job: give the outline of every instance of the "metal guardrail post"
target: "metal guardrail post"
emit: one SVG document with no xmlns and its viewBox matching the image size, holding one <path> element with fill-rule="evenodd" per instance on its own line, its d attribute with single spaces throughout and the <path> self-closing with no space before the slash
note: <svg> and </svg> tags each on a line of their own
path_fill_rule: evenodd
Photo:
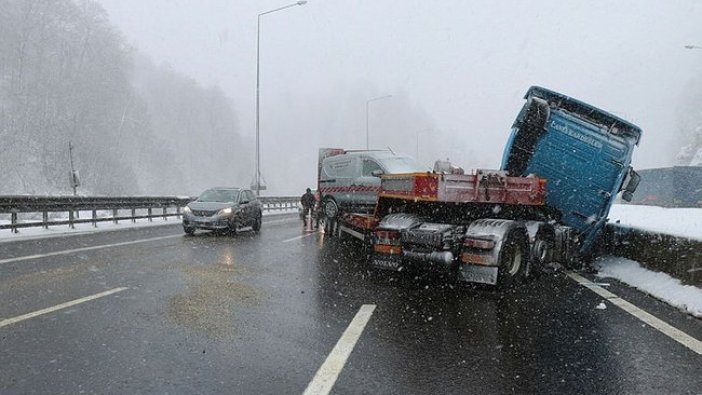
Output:
<svg viewBox="0 0 702 395">
<path fill-rule="evenodd" d="M 12 233 L 19 233 L 19 232 L 16 226 L 13 226 L 18 224 L 17 212 L 12 212 L 11 215 L 11 225 L 14 225 L 11 227 Z"/>
<path fill-rule="evenodd" d="M 114 224 L 118 224 L 118 209 L 113 209 L 113 214 Z"/>
<path fill-rule="evenodd" d="M 167 221 L 167 207 L 163 207 L 163 215 L 164 221 Z"/>
<path fill-rule="evenodd" d="M 47 211 L 43 211 L 42 214 L 42 226 L 44 229 L 48 229 L 48 213 Z"/>
<path fill-rule="evenodd" d="M 151 222 L 152 222 L 153 218 L 152 220 L 152 209 L 150 206 L 147 210 L 148 217 L 148 221 Z"/>
<path fill-rule="evenodd" d="M 136 214 L 136 210 L 137 209 L 133 208 L 131 210 L 131 217 L 132 217 L 131 219 L 132 223 L 136 223 L 136 217 L 135 219 Z"/>
<path fill-rule="evenodd" d="M 69 217 L 69 228 L 71 229 L 75 229 L 74 220 L 74 212 L 72 209 L 68 211 Z"/>
<path fill-rule="evenodd" d="M 97 211 L 96 209 L 92 209 L 92 223 L 93 227 L 97 228 Z"/>
<path fill-rule="evenodd" d="M 180 206 L 176 206 L 176 218 L 181 218 L 181 213 Z"/>
</svg>

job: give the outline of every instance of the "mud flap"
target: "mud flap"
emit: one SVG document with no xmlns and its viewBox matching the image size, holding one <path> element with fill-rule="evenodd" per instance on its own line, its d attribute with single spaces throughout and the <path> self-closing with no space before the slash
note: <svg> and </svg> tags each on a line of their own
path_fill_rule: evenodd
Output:
<svg viewBox="0 0 702 395">
<path fill-rule="evenodd" d="M 460 266 L 460 272 L 463 279 L 465 281 L 473 283 L 480 283 L 493 285 L 497 284 L 498 274 L 498 267 L 494 266 L 483 266 L 464 264 Z"/>
</svg>

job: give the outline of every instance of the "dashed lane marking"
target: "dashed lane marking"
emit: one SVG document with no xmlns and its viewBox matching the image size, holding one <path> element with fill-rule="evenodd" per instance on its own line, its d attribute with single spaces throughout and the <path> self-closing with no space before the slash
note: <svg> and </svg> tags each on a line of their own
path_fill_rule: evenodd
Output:
<svg viewBox="0 0 702 395">
<path fill-rule="evenodd" d="M 310 233 L 298 236 L 288 239 L 282 241 L 282 243 L 286 243 L 304 238 L 311 236 L 319 232 L 312 232 Z"/>
<path fill-rule="evenodd" d="M 0 321 L 0 328 L 13 324 L 42 315 L 90 301 L 126 290 L 129 287 L 120 287 L 96 294 L 60 304 L 54 306 L 11 318 Z"/>
<path fill-rule="evenodd" d="M 377 305 L 367 304 L 361 307 L 333 349 L 319 369 L 305 390 L 304 395 L 325 395 L 330 392 L 353 349 Z"/>
<path fill-rule="evenodd" d="M 609 291 L 579 275 L 572 272 L 568 272 L 568 276 L 583 286 L 589 289 L 625 311 L 632 315 L 674 340 L 698 354 L 702 354 L 702 341 L 696 339 L 682 331 L 657 318 L 649 313 L 639 308 Z"/>
<path fill-rule="evenodd" d="M 173 238 L 182 238 L 181 233 L 176 235 L 172 235 L 150 238 L 133 241 L 124 242 L 79 248 L 52 252 L 43 254 L 38 254 L 19 257 L 4 259 L 0 259 L 0 264 L 3 264 L 21 261 L 48 257 L 60 255 L 64 255 L 79 252 L 95 250 L 121 246 L 155 241 Z"/>
</svg>

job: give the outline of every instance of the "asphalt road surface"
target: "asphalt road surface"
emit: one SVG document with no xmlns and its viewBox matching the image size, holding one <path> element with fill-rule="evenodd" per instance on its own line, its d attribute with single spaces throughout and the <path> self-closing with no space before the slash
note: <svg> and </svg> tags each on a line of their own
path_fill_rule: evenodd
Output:
<svg viewBox="0 0 702 395">
<path fill-rule="evenodd" d="M 364 265 L 361 245 L 326 239 L 324 233 L 305 233 L 297 219 L 268 217 L 260 234 L 245 232 L 231 236 L 202 232 L 187 238 L 177 225 L 0 243 L 0 394 L 297 394 L 327 391 L 338 394 L 702 394 L 702 358 L 698 349 L 702 335 L 702 322 L 612 280 L 599 286 L 581 284 L 566 272 L 547 273 L 511 291 L 496 291 L 488 287 L 459 285 L 437 275 L 398 274 L 371 270 Z M 640 310 L 625 311 L 616 301 L 625 300 Z M 595 293 L 602 288 L 620 298 Z M 592 276 L 580 273 L 585 278 L 598 283 Z M 655 317 L 647 320 L 641 310 Z"/>
</svg>

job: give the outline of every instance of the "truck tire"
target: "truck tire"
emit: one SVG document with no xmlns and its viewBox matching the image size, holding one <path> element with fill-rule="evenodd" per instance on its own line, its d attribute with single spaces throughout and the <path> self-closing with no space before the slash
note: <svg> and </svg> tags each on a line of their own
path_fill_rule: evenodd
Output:
<svg viewBox="0 0 702 395">
<path fill-rule="evenodd" d="M 538 232 L 535 238 L 531 251 L 532 252 L 530 270 L 529 276 L 541 274 L 547 264 L 553 262 L 555 247 L 555 236 L 549 232 Z"/>
<path fill-rule="evenodd" d="M 324 214 L 327 218 L 328 219 L 335 219 L 339 213 L 339 209 L 338 205 L 334 199 L 329 197 L 325 197 L 322 203 L 323 205 Z"/>
<path fill-rule="evenodd" d="M 497 283 L 499 287 L 508 287 L 523 281 L 528 272 L 529 254 L 528 242 L 525 234 L 519 229 L 514 229 L 508 232 L 502 244 L 499 256 L 498 278 Z"/>
<path fill-rule="evenodd" d="M 194 235 L 195 231 L 195 227 L 183 226 L 183 229 L 186 235 L 190 236 Z"/>
</svg>

